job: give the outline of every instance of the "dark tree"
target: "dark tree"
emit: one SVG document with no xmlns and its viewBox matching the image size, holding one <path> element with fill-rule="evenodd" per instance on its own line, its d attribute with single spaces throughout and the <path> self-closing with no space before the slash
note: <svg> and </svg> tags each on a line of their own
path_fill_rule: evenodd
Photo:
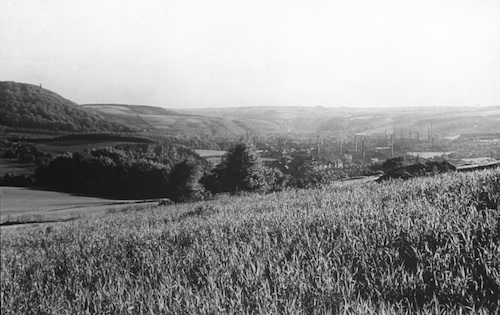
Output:
<svg viewBox="0 0 500 315">
<path fill-rule="evenodd" d="M 384 172 L 402 167 L 406 165 L 408 165 L 407 164 L 404 157 L 395 157 L 393 158 L 388 159 L 382 163 L 382 165 L 381 167 Z"/>
<path fill-rule="evenodd" d="M 186 160 L 183 161 L 177 164 L 173 167 L 170 173 L 167 186 L 167 195 L 173 202 L 182 202 L 190 200 L 198 200 L 203 198 L 204 194 L 204 187 L 198 182 L 202 176 L 203 172 L 200 166 Z"/>
<path fill-rule="evenodd" d="M 253 192 L 265 192 L 275 190 L 280 186 L 280 178 L 284 178 L 279 170 L 271 170 L 262 164 L 255 149 L 252 145 L 245 143 L 238 143 L 229 149 L 229 151 L 222 157 L 222 161 L 216 166 L 208 176 L 203 179 L 203 183 L 207 189 L 213 193 L 224 192 L 229 192 L 233 194 L 244 191 Z"/>
<path fill-rule="evenodd" d="M 308 158 L 296 157 L 289 163 L 287 168 L 284 173 L 290 176 L 289 182 L 290 186 L 298 188 L 309 188 L 316 187 L 320 186 L 325 183 L 331 179 L 329 174 L 325 172 L 318 171 L 315 167 L 313 163 L 312 159 Z"/>
</svg>

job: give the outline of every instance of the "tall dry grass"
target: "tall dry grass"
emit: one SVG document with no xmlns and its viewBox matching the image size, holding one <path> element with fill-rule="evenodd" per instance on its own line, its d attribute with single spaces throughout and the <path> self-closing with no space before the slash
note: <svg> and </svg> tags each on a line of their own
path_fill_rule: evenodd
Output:
<svg viewBox="0 0 500 315">
<path fill-rule="evenodd" d="M 274 194 L 224 197 L 214 201 L 163 207 L 140 206 L 119 213 L 115 211 L 103 217 L 86 219 L 28 232 L 3 234 L 1 242 L 1 314 L 335 314 L 381 314 L 489 313 L 498 312 L 500 291 L 500 169 L 473 173 L 458 173 L 404 181 L 393 181 L 381 184 L 335 185 L 313 190 L 292 190 Z"/>
</svg>

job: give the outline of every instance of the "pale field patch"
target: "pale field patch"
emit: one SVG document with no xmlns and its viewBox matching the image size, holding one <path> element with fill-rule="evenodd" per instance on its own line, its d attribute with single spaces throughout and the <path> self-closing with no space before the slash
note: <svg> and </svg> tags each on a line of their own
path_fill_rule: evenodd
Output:
<svg viewBox="0 0 500 315">
<path fill-rule="evenodd" d="M 103 213 L 107 210 L 132 204 L 152 202 L 157 202 L 152 200 L 118 200 L 75 195 L 67 193 L 43 190 L 38 190 L 19 187 L 0 187 L 0 223 L 13 222 L 25 223 L 28 222 L 61 221 L 78 218 L 90 214 Z"/>
</svg>

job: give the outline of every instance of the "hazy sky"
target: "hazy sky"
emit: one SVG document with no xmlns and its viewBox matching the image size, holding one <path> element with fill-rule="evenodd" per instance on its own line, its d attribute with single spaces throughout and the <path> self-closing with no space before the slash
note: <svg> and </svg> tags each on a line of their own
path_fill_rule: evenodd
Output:
<svg viewBox="0 0 500 315">
<path fill-rule="evenodd" d="M 213 0 L 107 0 L 0 0 L 0 80 L 38 84 L 78 103 L 117 103 L 155 105 L 165 107 L 216 107 L 282 105 L 305 106 L 477 106 L 500 105 L 500 0 L 344 0 L 314 1 L 272 0 L 225 1 Z"/>
</svg>

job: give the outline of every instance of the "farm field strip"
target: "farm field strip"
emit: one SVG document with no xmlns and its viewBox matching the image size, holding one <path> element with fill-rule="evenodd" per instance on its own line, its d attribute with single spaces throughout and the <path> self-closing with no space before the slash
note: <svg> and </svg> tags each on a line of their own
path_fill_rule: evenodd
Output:
<svg viewBox="0 0 500 315">
<path fill-rule="evenodd" d="M 56 220 L 59 218 L 66 218 L 70 215 L 75 216 L 79 216 L 87 214 L 91 212 L 102 212 L 111 207 L 153 202 L 150 200 L 117 200 L 75 195 L 52 191 L 40 190 L 17 187 L 0 187 L 0 223 L 4 223 L 8 221 L 16 221 L 20 219 L 29 220 L 32 218 Z"/>
</svg>

